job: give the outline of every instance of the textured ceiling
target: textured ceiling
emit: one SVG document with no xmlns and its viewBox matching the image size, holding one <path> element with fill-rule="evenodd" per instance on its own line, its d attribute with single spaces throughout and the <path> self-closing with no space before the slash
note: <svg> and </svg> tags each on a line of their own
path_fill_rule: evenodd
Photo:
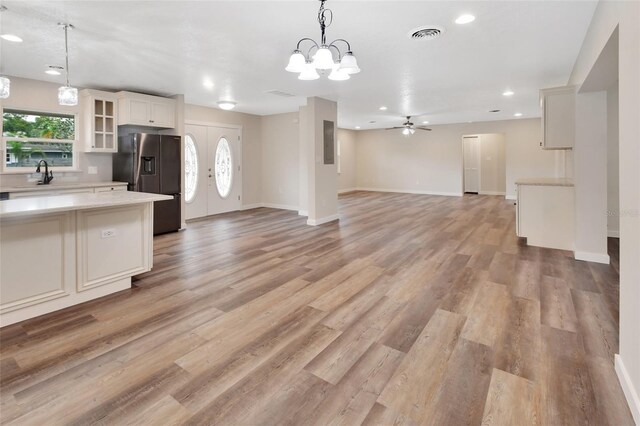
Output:
<svg viewBox="0 0 640 426">
<path fill-rule="evenodd" d="M 318 39 L 317 0 L 288 1 L 1 1 L 9 9 L 1 14 L 1 33 L 14 33 L 25 39 L 23 43 L 2 42 L 1 58 L 3 74 L 63 83 L 64 77 L 43 74 L 48 65 L 64 65 L 63 32 L 56 24 L 65 20 L 77 28 L 70 33 L 70 59 L 71 83 L 79 86 L 112 89 L 123 89 L 170 95 L 184 92 L 187 103 L 212 106 L 223 97 L 238 102 L 237 111 L 264 115 L 297 110 L 312 95 L 339 101 L 339 126 L 370 128 L 401 124 L 403 115 L 413 115 L 416 123 L 427 120 L 432 124 L 509 119 L 518 111 L 525 117 L 539 116 L 538 89 L 566 84 L 595 8 L 595 1 L 488 1 L 484 2 L 380 1 L 327 1 L 326 6 L 334 11 L 334 23 L 328 29 L 328 39 L 347 38 L 363 71 L 348 81 L 338 82 L 323 79 L 311 82 L 298 81 L 296 75 L 283 71 L 290 53 L 298 39 L 306 36 Z M 440 38 L 424 41 L 410 40 L 408 32 L 423 25 L 437 25 L 447 30 Z M 476 15 L 476 22 L 459 26 L 452 21 L 463 12 Z M 285 98 L 267 93 L 275 89 L 295 95 Z M 516 93 L 508 98 L 501 95 L 508 88 Z M 213 89 L 203 86 L 205 79 L 213 83 Z M 377 109 L 384 104 L 389 110 L 382 112 Z M 499 108 L 499 113 L 487 112 Z"/>
</svg>

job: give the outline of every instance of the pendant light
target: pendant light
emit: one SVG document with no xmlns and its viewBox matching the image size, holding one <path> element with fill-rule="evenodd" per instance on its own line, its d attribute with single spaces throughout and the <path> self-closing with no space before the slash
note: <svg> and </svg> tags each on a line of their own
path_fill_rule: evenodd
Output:
<svg viewBox="0 0 640 426">
<path fill-rule="evenodd" d="M 78 104 L 78 89 L 70 86 L 69 81 L 69 65 L 68 42 L 68 30 L 74 28 L 73 25 L 65 23 L 58 24 L 64 28 L 65 36 L 65 51 L 66 69 L 66 86 L 61 86 L 58 90 L 58 99 L 59 105 L 66 106 L 74 106 Z"/>
</svg>

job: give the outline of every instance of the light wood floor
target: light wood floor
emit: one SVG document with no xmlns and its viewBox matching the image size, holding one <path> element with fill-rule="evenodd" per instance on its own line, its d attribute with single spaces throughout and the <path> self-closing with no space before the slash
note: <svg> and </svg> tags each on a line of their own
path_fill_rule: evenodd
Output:
<svg viewBox="0 0 640 426">
<path fill-rule="evenodd" d="M 260 209 L 223 215 L 190 224 L 187 231 L 158 237 L 155 241 L 155 268 L 138 279 L 133 290 L 1 329 L 1 420 L 3 424 L 223 424 L 238 425 L 305 424 L 562 425 L 633 425 L 613 368 L 613 356 L 618 349 L 618 267 L 574 261 L 568 252 L 527 247 L 514 236 L 514 205 L 496 196 L 445 197 L 360 192 L 340 197 L 341 222 L 311 228 L 294 212 Z"/>
</svg>

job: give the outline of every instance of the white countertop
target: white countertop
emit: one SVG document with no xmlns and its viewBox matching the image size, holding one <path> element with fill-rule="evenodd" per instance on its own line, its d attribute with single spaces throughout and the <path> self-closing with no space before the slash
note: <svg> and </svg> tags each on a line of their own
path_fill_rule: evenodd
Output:
<svg viewBox="0 0 640 426">
<path fill-rule="evenodd" d="M 519 179 L 515 181 L 516 185 L 544 186 L 559 186 L 572 187 L 574 186 L 573 179 L 563 178 L 529 178 L 525 179 Z"/>
<path fill-rule="evenodd" d="M 63 195 L 58 195 L 39 197 L 30 197 L 11 200 L 0 201 L 0 218 L 6 218 L 69 211 L 138 204 L 159 201 L 170 200 L 174 198 L 168 195 L 123 191 L 115 191 L 117 192 L 91 193 L 86 193 Z"/>
<path fill-rule="evenodd" d="M 11 193 L 20 192 L 43 191 L 50 190 L 48 191 L 81 188 L 91 188 L 117 186 L 126 186 L 127 182 L 73 182 L 55 181 L 55 178 L 54 181 L 47 185 L 37 185 L 35 182 L 22 185 L 10 186 L 0 186 L 0 192 L 7 192 Z"/>
</svg>

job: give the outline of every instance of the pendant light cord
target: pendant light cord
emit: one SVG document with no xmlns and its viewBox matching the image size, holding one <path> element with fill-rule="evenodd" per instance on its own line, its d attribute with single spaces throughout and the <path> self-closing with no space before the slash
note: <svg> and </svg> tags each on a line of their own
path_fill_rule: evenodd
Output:
<svg viewBox="0 0 640 426">
<path fill-rule="evenodd" d="M 66 70 L 66 86 L 69 87 L 69 65 L 68 44 L 68 29 L 69 25 L 65 23 L 64 27 L 65 33 L 65 50 Z"/>
</svg>

